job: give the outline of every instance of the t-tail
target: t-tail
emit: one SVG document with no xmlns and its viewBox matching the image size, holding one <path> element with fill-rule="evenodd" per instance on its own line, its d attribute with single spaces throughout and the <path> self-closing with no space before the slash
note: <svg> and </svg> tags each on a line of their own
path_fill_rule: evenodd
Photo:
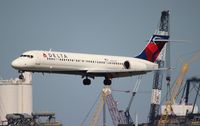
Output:
<svg viewBox="0 0 200 126">
<path fill-rule="evenodd" d="M 164 46 L 169 40 L 169 11 L 162 11 L 160 21 L 159 27 L 158 28 L 154 34 L 150 39 L 148 43 L 142 52 L 137 56 L 135 57 L 138 58 L 146 60 L 153 62 L 155 62 L 157 58 Z"/>
</svg>

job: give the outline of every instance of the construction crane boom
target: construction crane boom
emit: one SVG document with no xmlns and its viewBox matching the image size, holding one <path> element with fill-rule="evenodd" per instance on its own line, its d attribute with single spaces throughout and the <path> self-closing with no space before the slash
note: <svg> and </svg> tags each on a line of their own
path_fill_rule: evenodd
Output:
<svg viewBox="0 0 200 126">
<path fill-rule="evenodd" d="M 127 124 L 133 124 L 133 121 L 131 117 L 129 112 L 130 110 L 130 108 L 132 104 L 134 97 L 136 94 L 139 88 L 141 83 L 142 75 L 139 75 L 137 79 L 136 83 L 131 93 L 131 97 L 128 105 L 125 111 L 126 121 L 127 119 Z"/>
<path fill-rule="evenodd" d="M 200 59 L 200 52 L 198 52 L 194 54 L 190 60 L 186 61 L 187 62 L 183 64 L 181 68 L 181 70 L 178 77 L 177 77 L 174 87 L 172 88 L 171 95 L 171 100 L 173 104 L 176 102 L 176 98 L 178 94 L 180 86 L 182 85 L 184 78 L 187 73 L 189 69 L 189 65 L 193 62 L 197 60 L 199 57 Z"/>
<path fill-rule="evenodd" d="M 109 94 L 106 99 L 106 101 L 108 108 L 109 111 L 113 122 L 113 126 L 118 126 L 118 124 L 127 124 L 125 114 L 124 116 L 124 111 L 119 111 L 117 107 L 117 103 L 114 99 L 112 95 L 113 94 Z"/>
<path fill-rule="evenodd" d="M 171 96 L 170 98 L 167 102 L 166 100 L 165 106 L 166 104 L 165 110 L 165 114 L 164 112 L 160 119 L 158 125 L 161 126 L 165 126 L 166 123 L 168 119 L 169 114 L 174 112 L 173 111 L 172 105 L 176 103 L 176 101 L 180 88 L 181 87 L 186 74 L 187 74 L 187 73 L 189 69 L 189 65 L 193 62 L 199 58 L 200 58 L 200 52 L 196 53 L 195 53 L 190 60 L 186 61 L 182 66 L 179 74 L 176 80 L 174 85 L 171 90 L 171 94 L 170 92 Z"/>
<path fill-rule="evenodd" d="M 185 76 L 189 69 L 189 64 L 185 63 L 184 63 L 181 68 L 181 70 L 178 77 L 177 78 L 175 83 L 171 91 L 171 99 L 170 99 L 172 102 L 173 105 L 176 101 L 177 96 L 180 88 L 184 79 Z"/>
<path fill-rule="evenodd" d="M 96 110 L 93 115 L 92 118 L 91 123 L 90 121 L 90 126 L 96 126 L 98 122 L 100 114 L 102 111 L 106 98 L 111 92 L 110 88 L 108 87 L 110 86 L 105 86 L 102 90 L 101 95 L 100 93 L 100 97 L 97 104 Z"/>
</svg>

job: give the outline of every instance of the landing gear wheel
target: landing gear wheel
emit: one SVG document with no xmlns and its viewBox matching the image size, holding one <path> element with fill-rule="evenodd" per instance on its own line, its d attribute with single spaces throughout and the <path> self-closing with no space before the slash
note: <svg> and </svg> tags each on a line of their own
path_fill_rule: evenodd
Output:
<svg viewBox="0 0 200 126">
<path fill-rule="evenodd" d="M 25 78 L 24 77 L 23 74 L 20 74 L 19 76 L 19 80 L 20 78 L 21 80 Z"/>
<path fill-rule="evenodd" d="M 87 78 L 83 80 L 83 84 L 86 85 L 90 85 L 91 84 L 91 80 Z"/>
<path fill-rule="evenodd" d="M 104 85 L 111 85 L 112 81 L 111 80 L 106 78 L 104 81 Z"/>
</svg>

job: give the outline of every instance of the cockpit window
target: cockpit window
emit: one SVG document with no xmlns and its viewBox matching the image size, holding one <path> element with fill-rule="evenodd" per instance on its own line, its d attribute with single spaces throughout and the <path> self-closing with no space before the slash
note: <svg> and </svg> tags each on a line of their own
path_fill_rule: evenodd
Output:
<svg viewBox="0 0 200 126">
<path fill-rule="evenodd" d="M 33 58 L 33 55 L 22 55 L 19 57 L 24 57 Z"/>
</svg>

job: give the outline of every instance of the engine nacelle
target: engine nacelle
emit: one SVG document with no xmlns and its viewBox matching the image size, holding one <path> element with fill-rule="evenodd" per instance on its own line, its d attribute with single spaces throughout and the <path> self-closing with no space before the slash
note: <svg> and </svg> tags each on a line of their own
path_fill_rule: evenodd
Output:
<svg viewBox="0 0 200 126">
<path fill-rule="evenodd" d="M 124 64 L 124 68 L 126 69 L 130 69 L 131 67 L 131 63 L 129 61 L 125 61 Z"/>
<path fill-rule="evenodd" d="M 134 60 L 136 61 L 132 61 L 126 60 L 123 65 L 124 67 L 124 69 L 141 70 L 152 69 L 156 66 L 155 65 L 154 63 L 148 63 L 148 66 L 147 63 L 146 63 L 139 61 Z"/>
</svg>

